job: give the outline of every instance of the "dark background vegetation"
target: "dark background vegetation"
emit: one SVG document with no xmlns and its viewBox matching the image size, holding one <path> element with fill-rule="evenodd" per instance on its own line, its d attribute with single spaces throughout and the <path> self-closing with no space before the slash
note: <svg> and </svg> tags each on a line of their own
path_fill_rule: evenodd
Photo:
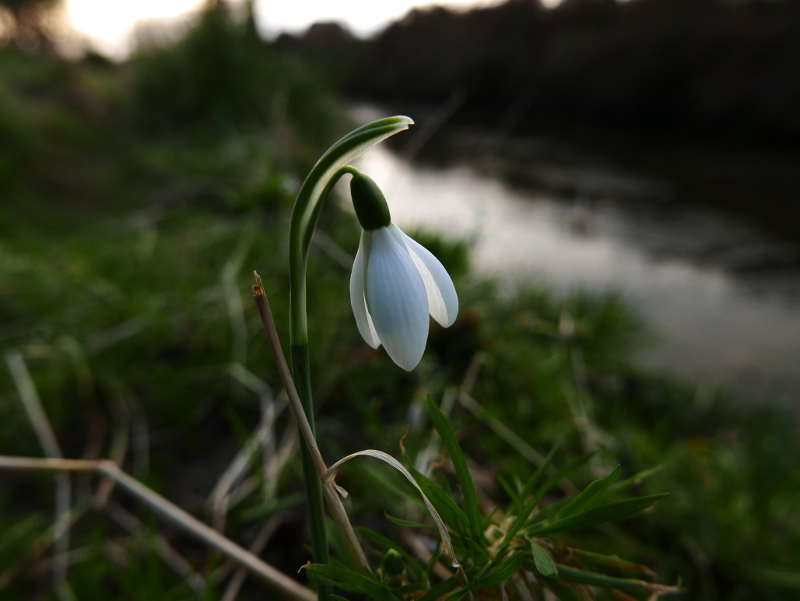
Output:
<svg viewBox="0 0 800 601">
<path fill-rule="evenodd" d="M 709 135 L 795 140 L 798 133 L 798 3 L 634 0 L 628 3 L 570 1 L 554 12 L 520 1 L 460 16 L 437 10 L 413 13 L 369 42 L 349 39 L 329 27 L 312 29 L 300 42 L 284 37 L 269 43 L 258 38 L 251 15 L 235 19 L 223 3 L 212 3 L 189 31 L 175 44 L 146 48 L 121 65 L 92 54 L 77 63 L 58 58 L 36 18 L 0 54 L 0 347 L 22 353 L 67 457 L 107 456 L 121 423 L 120 406 L 144 418 L 148 443 L 125 457 L 122 467 L 198 516 L 218 476 L 259 421 L 258 399 L 233 374 L 244 368 L 278 390 L 278 381 L 250 294 L 253 268 L 263 275 L 284 343 L 287 339 L 287 223 L 297 186 L 326 146 L 350 127 L 336 91 L 386 100 L 438 101 L 463 88 L 469 106 L 494 114 L 521 98 L 542 118 L 579 119 L 635 127 L 679 127 Z M 463 314 L 450 330 L 433 329 L 426 359 L 409 375 L 359 340 L 348 305 L 348 269 L 316 248 L 310 262 L 312 365 L 322 450 L 328 460 L 368 447 L 398 455 L 397 442 L 409 422 L 416 424 L 406 445 L 413 455 L 426 446 L 429 428 L 409 409 L 426 392 L 438 399 L 462 383 L 469 366 L 479 367 L 472 394 L 489 412 L 479 418 L 456 404 L 451 417 L 490 502 L 506 501 L 496 477 L 525 479 L 534 468 L 491 430 L 489 417 L 502 421 L 542 453 L 564 432 L 569 443 L 556 460 L 560 465 L 587 448 L 598 448 L 597 463 L 573 477 L 580 486 L 621 463 L 624 477 L 661 465 L 660 471 L 635 486 L 639 493 L 671 492 L 652 512 L 612 528 L 577 535 L 568 542 L 648 563 L 664 582 L 682 581 L 691 599 L 796 599 L 800 547 L 798 441 L 790 410 L 773 403 L 748 411 L 731 406 L 724 392 L 671 379 L 636 366 L 647 326 L 615 295 L 559 294 L 529 285 L 509 297 L 469 272 L 468 245 L 423 232 L 417 235 L 450 268 L 459 290 Z M 188 599 L 198 595 L 160 563 L 147 536 L 133 541 L 103 511 L 89 512 L 73 527 L 72 547 L 79 550 L 68 581 L 77 598 Z M 0 472 L 0 599 L 53 599 L 47 552 L 35 546 L 52 522 L 52 476 Z M 298 466 L 293 460 L 281 475 L 275 496 L 259 486 L 230 512 L 226 533 L 245 545 L 271 515 L 288 515 L 263 556 L 290 575 L 307 559 Z M 381 518 L 384 511 L 401 513 L 391 478 L 379 469 L 354 466 L 339 479 L 354 499 L 353 519 L 399 539 L 402 530 Z M 0 447 L 6 455 L 41 455 L 7 369 L 0 369 Z M 114 498 L 167 538 L 210 583 L 204 598 L 218 599 L 225 587 L 210 576 L 220 560 L 119 493 Z M 359 230 L 352 216 L 329 203 L 320 227 L 347 254 L 356 251 Z M 239 598 L 262 598 L 263 590 L 251 581 Z M 123 544 L 123 561 L 106 550 L 108 540 Z M 77 483 L 76 502 L 87 495 L 87 482 Z"/>
<path fill-rule="evenodd" d="M 767 139 L 796 143 L 800 130 L 800 3 L 790 0 L 628 0 L 566 0 L 554 9 L 545 9 L 535 0 L 510 0 L 494 7 L 456 13 L 440 7 L 414 10 L 370 40 L 358 40 L 332 25 L 314 27 L 296 41 L 285 35 L 283 43 L 299 45 L 313 60 L 340 74 L 342 88 L 349 94 L 378 100 L 440 102 L 459 89 L 465 96 L 465 105 L 497 115 L 515 105 L 531 119 L 589 123 L 659 130 L 678 128 L 687 132 L 733 139 Z"/>
</svg>

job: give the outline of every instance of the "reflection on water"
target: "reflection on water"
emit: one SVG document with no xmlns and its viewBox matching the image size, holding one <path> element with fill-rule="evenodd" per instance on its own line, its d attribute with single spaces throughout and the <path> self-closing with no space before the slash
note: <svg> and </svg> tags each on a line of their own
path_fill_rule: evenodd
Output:
<svg viewBox="0 0 800 601">
<path fill-rule="evenodd" d="M 616 289 L 636 305 L 660 336 L 662 343 L 643 357 L 646 362 L 698 380 L 724 384 L 745 398 L 758 399 L 772 394 L 800 398 L 800 304 L 790 291 L 800 289 L 800 277 L 783 275 L 779 282 L 762 281 L 754 292 L 753 283 L 733 275 L 728 264 L 704 264 L 702 258 L 679 250 L 712 236 L 735 233 L 740 226 L 714 214 L 684 211 L 669 218 L 659 215 L 636 214 L 612 203 L 590 203 L 579 198 L 572 205 L 544 192 L 515 189 L 500 180 L 464 166 L 439 169 L 410 164 L 383 147 L 376 147 L 358 161 L 359 167 L 380 183 L 389 199 L 394 221 L 404 228 L 424 227 L 475 240 L 475 266 L 480 272 L 497 276 L 510 283 L 526 278 L 540 278 L 564 288 Z M 663 252 L 671 244 L 678 250 L 674 253 Z"/>
</svg>

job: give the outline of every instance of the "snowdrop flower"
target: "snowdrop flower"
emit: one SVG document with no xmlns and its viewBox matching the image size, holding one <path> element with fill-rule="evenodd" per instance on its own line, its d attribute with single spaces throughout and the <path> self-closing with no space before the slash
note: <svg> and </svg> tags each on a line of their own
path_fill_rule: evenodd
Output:
<svg viewBox="0 0 800 601">
<path fill-rule="evenodd" d="M 458 310 L 458 298 L 451 278 L 440 262 L 426 249 L 408 236 L 392 223 L 386 200 L 374 180 L 352 169 L 351 192 L 355 211 L 363 229 L 350 280 L 351 303 L 359 332 L 368 345 L 377 349 L 382 343 L 393 362 L 409 372 L 419 363 L 425 349 L 429 326 L 429 313 L 441 326 L 448 327 L 455 321 Z"/>
</svg>

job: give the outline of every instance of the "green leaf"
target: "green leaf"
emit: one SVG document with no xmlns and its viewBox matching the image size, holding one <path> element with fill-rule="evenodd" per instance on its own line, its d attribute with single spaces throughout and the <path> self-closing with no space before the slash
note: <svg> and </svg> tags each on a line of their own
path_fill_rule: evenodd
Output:
<svg viewBox="0 0 800 601">
<path fill-rule="evenodd" d="M 444 522 L 455 532 L 462 533 L 464 528 L 468 527 L 468 518 L 461 508 L 456 504 L 454 500 L 443 491 L 429 479 L 417 470 L 408 462 L 406 466 L 431 503 L 432 503 Z"/>
<path fill-rule="evenodd" d="M 593 507 L 607 490 L 618 478 L 620 471 L 620 467 L 618 466 L 610 474 L 591 483 L 580 493 L 572 498 L 560 511 L 558 515 L 561 518 L 570 516 Z"/>
<path fill-rule="evenodd" d="M 500 510 L 500 507 L 496 505 L 492 510 L 485 518 L 482 525 L 482 530 L 485 532 L 488 527 L 493 523 L 493 518 L 496 513 Z"/>
<path fill-rule="evenodd" d="M 564 436 L 563 434 L 557 438 L 544 460 L 534 473 L 532 477 L 528 480 L 522 488 L 518 497 L 520 501 L 517 509 L 522 509 L 522 499 L 533 493 L 540 480 L 548 466 L 551 464 L 553 458 L 561 445 Z"/>
<path fill-rule="evenodd" d="M 614 495 L 625 490 L 630 487 L 639 484 L 643 481 L 664 468 L 664 464 L 643 470 L 635 474 L 631 477 L 616 483 L 608 490 L 609 494 Z"/>
<path fill-rule="evenodd" d="M 525 523 L 533 510 L 539 502 L 539 496 L 529 503 L 515 520 L 507 531 L 501 544 L 498 550 L 499 555 L 503 553 Z"/>
<path fill-rule="evenodd" d="M 418 601 L 434 601 L 447 594 L 457 586 L 455 576 L 452 576 L 436 585 L 426 592 Z"/>
<path fill-rule="evenodd" d="M 521 504 L 518 493 L 506 479 L 501 476 L 498 476 L 498 482 L 509 497 L 513 505 L 517 506 Z"/>
<path fill-rule="evenodd" d="M 664 493 L 604 504 L 582 513 L 553 521 L 531 529 L 529 534 L 539 535 L 549 533 L 562 533 L 584 528 L 592 527 L 603 523 L 622 519 L 649 507 L 666 497 L 669 493 Z"/>
<path fill-rule="evenodd" d="M 463 588 L 452 592 L 448 596 L 443 599 L 443 601 L 459 601 L 465 597 L 469 593 L 470 589 L 468 588 Z"/>
<path fill-rule="evenodd" d="M 451 497 L 440 488 L 430 482 L 430 488 L 426 489 L 421 485 L 426 494 L 431 502 L 440 514 L 442 518 L 452 530 L 460 533 L 469 526 L 467 516 Z M 449 520 L 445 518 L 445 514 L 449 515 Z"/>
<path fill-rule="evenodd" d="M 548 552 L 544 548 L 534 541 L 530 540 L 530 544 L 535 565 L 537 570 L 545 577 L 558 577 L 558 570 L 555 563 Z"/>
<path fill-rule="evenodd" d="M 552 477 L 539 489 L 534 497 L 522 511 L 508 530 L 498 552 L 502 553 L 525 524 L 528 518 L 548 490 L 566 476 L 565 475 L 580 468 L 591 456 L 591 454 L 585 454 L 580 457 L 570 462 Z"/>
<path fill-rule="evenodd" d="M 512 577 L 520 569 L 525 558 L 523 552 L 518 552 L 505 559 L 484 577 L 476 579 L 475 586 L 483 588 L 493 586 L 504 582 Z"/>
<path fill-rule="evenodd" d="M 603 566 L 608 566 L 618 570 L 633 572 L 645 575 L 654 580 L 658 577 L 648 566 L 621 559 L 616 555 L 606 555 L 573 548 L 572 553 L 582 565 L 586 561 Z"/>
<path fill-rule="evenodd" d="M 404 559 L 409 566 L 419 575 L 423 574 L 424 570 L 419 562 L 414 559 L 401 547 L 393 541 L 374 531 L 365 527 L 361 527 L 356 530 L 362 537 L 373 543 L 398 552 Z"/>
<path fill-rule="evenodd" d="M 399 601 L 392 593 L 378 582 L 366 576 L 347 568 L 325 564 L 311 564 L 305 568 L 308 577 L 313 581 L 319 584 L 331 584 L 346 591 L 365 594 L 379 601 Z"/>
<path fill-rule="evenodd" d="M 472 540 L 470 538 L 464 537 L 468 552 L 475 566 L 482 567 L 490 561 L 490 557 L 487 551 L 483 547 Z"/>
<path fill-rule="evenodd" d="M 653 584 L 644 581 L 612 577 L 597 573 L 580 570 L 560 565 L 557 566 L 559 580 L 600 587 L 605 588 L 613 588 L 629 592 L 652 592 Z"/>
<path fill-rule="evenodd" d="M 571 500 L 571 498 L 566 498 L 561 500 L 541 508 L 540 508 L 526 524 L 529 527 L 537 523 L 555 518 L 562 508 L 568 504 Z"/>
<path fill-rule="evenodd" d="M 399 596 L 404 596 L 419 592 L 425 590 L 425 586 L 420 582 L 416 583 L 412 583 L 399 586 L 393 589 L 394 593 Z"/>
<path fill-rule="evenodd" d="M 595 453 L 595 451 L 590 451 L 571 460 L 563 467 L 559 470 L 554 475 L 547 479 L 537 491 L 535 497 L 539 499 L 543 498 L 547 492 L 559 483 L 584 467 Z"/>
<path fill-rule="evenodd" d="M 336 601 L 349 601 L 349 600 L 341 596 L 334 594 L 330 594 L 329 596 L 330 598 L 335 600 Z"/>
<path fill-rule="evenodd" d="M 466 514 L 472 538 L 485 548 L 486 544 L 484 539 L 482 525 L 483 519 L 474 484 L 463 454 L 448 420 L 441 411 L 432 397 L 428 395 L 428 409 L 435 428 L 441 437 L 451 459 L 462 491 Z"/>
<path fill-rule="evenodd" d="M 422 529 L 432 531 L 438 531 L 436 526 L 413 521 L 411 521 L 395 517 L 385 512 L 384 513 L 385 518 L 397 525 L 404 527 L 411 528 Z"/>
</svg>

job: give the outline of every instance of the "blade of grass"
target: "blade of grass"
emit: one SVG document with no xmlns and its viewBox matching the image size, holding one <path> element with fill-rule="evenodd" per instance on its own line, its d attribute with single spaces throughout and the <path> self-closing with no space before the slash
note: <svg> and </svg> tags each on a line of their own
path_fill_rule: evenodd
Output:
<svg viewBox="0 0 800 601">
<path fill-rule="evenodd" d="M 677 593 L 681 592 L 680 587 L 647 582 L 639 580 L 618 578 L 568 567 L 567 566 L 557 565 L 558 573 L 558 579 L 564 581 L 605 588 L 614 588 L 628 592 L 639 593 L 658 593 L 662 594 L 671 593 Z"/>
<path fill-rule="evenodd" d="M 559 449 L 565 436 L 562 433 L 555 441 L 552 447 L 545 457 L 543 461 L 528 481 L 523 486 L 518 496 L 519 504 L 516 509 L 518 511 L 522 509 L 522 500 L 529 495 L 532 494 L 546 470 L 551 463 L 553 458 Z"/>
<path fill-rule="evenodd" d="M 592 527 L 603 523 L 622 519 L 649 507 L 666 497 L 670 493 L 664 493 L 614 502 L 599 506 L 582 513 L 553 521 L 531 529 L 530 534 L 538 536 L 544 534 L 552 533 L 552 534 L 569 532 L 574 530 Z"/>
<path fill-rule="evenodd" d="M 45 455 L 51 458 L 63 459 L 62 451 L 42 404 L 22 354 L 18 351 L 8 351 L 4 358 L 18 391 L 23 407 Z M 54 535 L 52 570 L 53 586 L 58 597 L 64 601 L 75 599 L 67 582 L 72 483 L 69 473 L 59 473 L 56 477 Z"/>
<path fill-rule="evenodd" d="M 404 527 L 411 528 L 427 530 L 432 531 L 437 531 L 437 528 L 434 526 L 418 522 L 403 519 L 392 516 L 384 511 L 384 516 L 390 521 L 397 525 Z"/>
<path fill-rule="evenodd" d="M 618 465 L 612 473 L 589 484 L 586 488 L 567 503 L 559 512 L 558 517 L 564 518 L 590 508 L 596 504 L 611 485 L 615 482 L 619 475 L 620 469 Z"/>
<path fill-rule="evenodd" d="M 414 559 L 401 547 L 397 543 L 370 529 L 361 527 L 363 528 L 358 528 L 358 533 L 364 538 L 375 544 L 382 546 L 388 549 L 392 549 L 398 552 L 412 568 L 420 576 L 425 572 L 420 563 Z"/>
<path fill-rule="evenodd" d="M 447 419 L 436 404 L 432 397 L 428 395 L 428 411 L 435 428 L 441 437 L 453 463 L 457 478 L 461 487 L 464 500 L 465 510 L 473 539 L 485 549 L 486 543 L 482 527 L 483 518 L 473 481 L 462 452 L 455 435 Z"/>
</svg>

